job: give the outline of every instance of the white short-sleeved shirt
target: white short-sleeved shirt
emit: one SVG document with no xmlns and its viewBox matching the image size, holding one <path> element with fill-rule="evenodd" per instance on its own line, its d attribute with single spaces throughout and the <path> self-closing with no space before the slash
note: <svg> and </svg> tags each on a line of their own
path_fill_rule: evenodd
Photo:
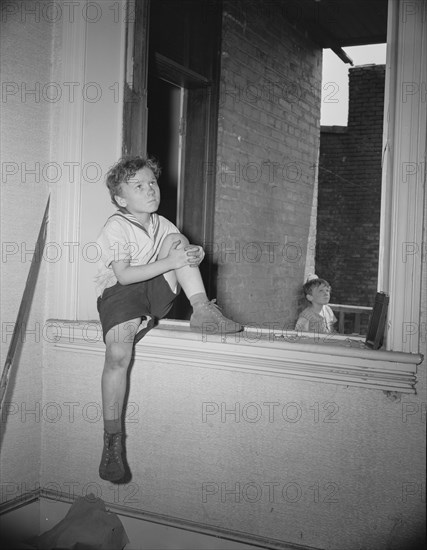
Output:
<svg viewBox="0 0 427 550">
<path fill-rule="evenodd" d="M 101 296 L 105 289 L 114 285 L 117 281 L 112 268 L 112 262 L 129 259 L 132 266 L 143 265 L 155 262 L 164 239 L 168 234 L 180 232 L 174 224 L 162 216 L 155 213 L 151 214 L 150 223 L 147 231 L 133 215 L 122 211 L 117 211 L 106 222 L 97 240 L 97 244 L 100 248 L 101 257 L 97 265 L 98 270 L 95 280 L 97 296 Z"/>
<path fill-rule="evenodd" d="M 334 324 L 338 321 L 329 305 L 323 305 L 321 313 L 314 312 L 311 306 L 308 307 L 302 311 L 297 321 L 295 329 L 300 330 L 302 325 L 306 325 L 308 320 L 308 331 L 318 333 L 330 333 L 334 332 Z"/>
</svg>

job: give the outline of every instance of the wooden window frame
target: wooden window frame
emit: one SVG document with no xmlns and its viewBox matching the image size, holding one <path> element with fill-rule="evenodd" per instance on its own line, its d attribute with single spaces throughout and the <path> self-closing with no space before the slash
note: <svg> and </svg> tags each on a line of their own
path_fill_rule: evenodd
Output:
<svg viewBox="0 0 427 550">
<path fill-rule="evenodd" d="M 385 105 L 384 150 L 380 250 L 379 289 L 390 294 L 386 350 L 418 354 L 421 332 L 418 325 L 420 316 L 423 226 L 424 221 L 425 165 L 421 164 L 426 147 L 426 108 L 422 101 L 403 101 L 402 92 L 405 82 L 426 82 L 427 48 L 419 46 L 419 41 L 426 41 L 426 23 L 420 18 L 404 18 L 402 2 L 390 0 L 389 6 L 388 37 Z M 55 240 L 64 243 L 78 241 L 81 192 L 79 185 L 66 183 L 53 189 L 54 228 Z M 49 308 L 55 318 L 74 320 L 78 318 L 78 261 L 71 263 L 63 261 L 56 266 L 55 276 L 56 286 L 52 295 L 54 305 Z M 70 24 L 64 23 L 62 33 L 63 57 L 62 61 L 64 80 L 82 82 L 87 38 L 86 22 L 77 20 Z M 84 133 L 84 107 L 82 99 L 76 98 L 75 102 L 62 109 L 61 124 L 67 131 L 58 147 L 59 157 L 68 161 L 81 159 L 82 137 Z M 409 182 L 402 179 L 402 166 L 410 162 L 418 168 L 411 181 L 411 193 L 407 193 Z M 132 22 L 122 24 L 128 38 L 132 35 Z M 407 244 L 412 245 L 413 253 L 403 256 Z M 124 39 L 123 52 L 125 57 L 126 46 Z M 125 72 L 129 77 L 129 67 Z M 145 68 L 139 67 L 142 74 Z"/>
</svg>

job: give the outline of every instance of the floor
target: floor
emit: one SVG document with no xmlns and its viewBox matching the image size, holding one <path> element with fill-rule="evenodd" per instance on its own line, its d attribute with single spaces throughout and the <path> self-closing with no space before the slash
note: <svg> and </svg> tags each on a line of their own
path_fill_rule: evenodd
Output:
<svg viewBox="0 0 427 550">
<path fill-rule="evenodd" d="M 230 540 L 221 539 L 217 537 L 142 520 L 122 515 L 118 516 L 130 541 L 124 548 L 129 550 L 254 550 L 261 547 Z M 0 516 L 0 530 L 2 541 L 2 548 L 10 550 L 35 548 L 31 544 L 31 538 L 49 530 L 65 517 L 71 504 L 42 498 L 38 501 L 33 502 Z"/>
</svg>

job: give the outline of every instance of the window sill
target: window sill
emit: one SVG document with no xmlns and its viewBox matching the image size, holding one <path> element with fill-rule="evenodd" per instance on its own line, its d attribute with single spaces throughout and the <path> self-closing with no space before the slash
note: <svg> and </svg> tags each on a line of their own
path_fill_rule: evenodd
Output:
<svg viewBox="0 0 427 550">
<path fill-rule="evenodd" d="M 315 337 L 291 331 L 270 330 L 263 328 L 250 327 L 242 333 L 226 335 L 201 334 L 190 330 L 188 321 L 170 320 L 164 319 L 136 345 L 135 359 L 153 359 L 160 362 L 220 370 L 225 370 L 335 384 L 383 390 L 389 392 L 415 393 L 417 366 L 423 361 L 423 355 L 417 354 L 367 349 L 361 337 L 350 337 L 339 335 L 322 335 Z M 46 324 L 45 340 L 56 349 L 68 351 L 103 355 L 105 350 L 100 323 L 96 321 L 64 321 L 51 319 Z"/>
</svg>

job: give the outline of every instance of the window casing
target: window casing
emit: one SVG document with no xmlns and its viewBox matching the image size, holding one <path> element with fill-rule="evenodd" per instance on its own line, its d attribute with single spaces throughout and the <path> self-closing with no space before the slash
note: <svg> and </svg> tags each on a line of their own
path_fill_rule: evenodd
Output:
<svg viewBox="0 0 427 550">
<path fill-rule="evenodd" d="M 421 87 L 415 94 L 416 84 L 427 81 L 426 22 L 416 17 L 404 17 L 402 2 L 390 1 L 389 10 L 385 105 L 384 146 L 380 251 L 379 288 L 391 294 L 386 341 L 386 350 L 417 354 L 419 350 L 422 252 L 425 181 L 426 119 L 426 107 L 421 98 Z M 76 162 L 83 172 L 91 162 L 99 166 L 104 175 L 112 160 L 120 157 L 122 145 L 123 106 L 129 98 L 129 84 L 133 85 L 129 63 L 136 61 L 127 48 L 133 34 L 133 22 L 106 22 L 92 27 L 81 18 L 70 24 L 64 23 L 62 33 L 62 81 L 89 82 L 97 76 L 98 66 L 108 44 L 115 51 L 107 71 L 97 81 L 105 92 L 113 95 L 115 101 L 92 103 L 79 94 L 60 111 L 60 127 L 67 129 L 55 145 L 56 156 L 65 163 Z M 91 278 L 94 272 L 93 251 L 90 256 L 90 239 L 85 235 L 93 235 L 93 226 L 101 227 L 112 207 L 103 187 L 103 178 L 94 181 L 65 179 L 53 189 L 53 239 L 69 250 L 73 247 L 80 252 L 72 257 L 65 255 L 51 267 L 55 285 L 49 309 L 49 317 L 69 320 L 97 318 Z M 87 123 L 103 114 L 108 113 L 109 126 L 105 130 L 111 137 L 103 146 L 102 156 L 94 147 Z M 115 79 L 124 93 L 115 94 L 116 84 Z M 91 226 L 86 223 L 91 217 Z"/>
</svg>

